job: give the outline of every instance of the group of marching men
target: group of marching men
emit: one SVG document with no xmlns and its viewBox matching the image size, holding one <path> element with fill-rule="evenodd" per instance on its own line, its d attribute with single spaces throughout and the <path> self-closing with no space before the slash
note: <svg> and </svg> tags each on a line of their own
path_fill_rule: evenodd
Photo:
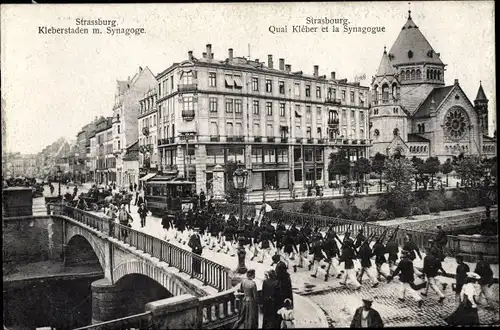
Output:
<svg viewBox="0 0 500 330">
<path fill-rule="evenodd" d="M 425 296 L 430 287 L 439 295 L 439 302 L 443 302 L 445 297 L 435 279 L 439 272 L 446 274 L 441 263 L 444 259 L 443 247 L 446 243 L 446 236 L 440 227 L 436 237 L 424 260 L 422 272 L 413 266 L 413 261 L 417 256 L 422 259 L 419 249 L 408 233 L 405 237 L 405 242 L 399 259 L 399 247 L 396 239 L 399 228 L 388 227 L 378 238 L 375 234 L 365 236 L 362 227 L 353 240 L 349 227 L 341 240 L 334 230 L 335 224 L 330 227 L 323 236 L 319 227 L 313 229 L 308 222 L 299 229 L 295 223 L 288 227 L 280 221 L 275 228 L 262 212 L 254 218 L 244 215 L 244 227 L 239 227 L 237 217 L 231 213 L 227 219 L 222 213 L 217 213 L 214 207 L 208 209 L 191 211 L 185 213 L 179 212 L 175 217 L 163 216 L 162 225 L 166 230 L 165 241 L 176 240 L 182 244 L 187 244 L 194 233 L 200 239 L 202 247 L 235 256 L 238 245 L 238 238 L 243 237 L 242 244 L 251 260 L 257 259 L 258 263 L 264 263 L 266 257 L 272 260 L 271 266 L 281 261 L 296 272 L 298 268 L 308 268 L 312 277 L 317 277 L 321 271 L 326 282 L 332 276 L 341 280 L 341 284 L 356 290 L 360 289 L 365 274 L 374 288 L 384 279 L 389 283 L 397 274 L 401 283 L 400 301 L 404 301 L 407 292 L 422 306 L 422 298 L 417 291 L 426 288 Z M 359 258 L 361 268 L 357 270 L 353 262 Z M 416 276 L 424 280 L 419 285 L 415 284 Z M 388 263 L 389 272 L 385 271 L 382 267 L 384 263 Z M 344 270 L 338 268 L 344 262 Z M 374 256 L 375 267 L 371 264 Z"/>
</svg>

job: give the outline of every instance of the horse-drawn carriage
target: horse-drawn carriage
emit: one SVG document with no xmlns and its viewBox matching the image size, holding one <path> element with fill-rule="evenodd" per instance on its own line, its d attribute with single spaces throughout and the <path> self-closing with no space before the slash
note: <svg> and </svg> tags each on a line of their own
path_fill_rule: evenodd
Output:
<svg viewBox="0 0 500 330">
<path fill-rule="evenodd" d="M 131 202 L 132 198 L 132 194 L 124 190 L 117 194 L 113 195 L 110 191 L 103 188 L 91 188 L 88 193 L 81 193 L 76 207 L 88 210 L 95 211 L 99 211 L 103 208 L 109 207 L 109 205 L 113 204 L 119 207 L 123 204 L 127 205 Z"/>
</svg>

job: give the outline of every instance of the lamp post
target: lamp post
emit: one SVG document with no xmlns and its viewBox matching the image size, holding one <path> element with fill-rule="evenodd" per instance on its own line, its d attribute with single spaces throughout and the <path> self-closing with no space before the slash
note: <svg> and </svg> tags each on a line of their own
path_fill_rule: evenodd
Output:
<svg viewBox="0 0 500 330">
<path fill-rule="evenodd" d="M 57 173 L 58 185 L 58 197 L 61 197 L 61 186 L 62 172 L 59 166 L 57 171 L 56 175 Z"/>
<path fill-rule="evenodd" d="M 234 188 L 238 191 L 239 197 L 239 236 L 238 241 L 239 243 L 237 255 L 238 255 L 238 266 L 236 270 L 237 273 L 242 274 L 247 273 L 247 267 L 245 266 L 245 262 L 246 252 L 244 246 L 243 247 L 245 238 L 242 236 L 244 227 L 243 218 L 243 206 L 242 204 L 243 200 L 242 196 L 244 192 L 247 187 L 248 181 L 248 173 L 245 169 L 237 168 L 233 174 L 233 178 Z"/>
</svg>

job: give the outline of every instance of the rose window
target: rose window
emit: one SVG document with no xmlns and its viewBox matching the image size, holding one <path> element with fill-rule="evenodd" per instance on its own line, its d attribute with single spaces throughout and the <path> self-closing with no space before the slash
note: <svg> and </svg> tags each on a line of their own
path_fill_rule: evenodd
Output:
<svg viewBox="0 0 500 330">
<path fill-rule="evenodd" d="M 465 134 L 468 122 L 468 119 L 465 113 L 461 110 L 455 109 L 451 109 L 445 117 L 445 123 L 444 127 L 445 131 L 450 138 L 454 139 L 458 139 L 462 138 Z"/>
</svg>

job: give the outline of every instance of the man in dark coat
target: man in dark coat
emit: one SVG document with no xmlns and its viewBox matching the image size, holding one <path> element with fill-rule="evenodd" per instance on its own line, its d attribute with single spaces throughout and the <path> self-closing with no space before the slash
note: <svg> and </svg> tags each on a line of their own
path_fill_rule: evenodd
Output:
<svg viewBox="0 0 500 330">
<path fill-rule="evenodd" d="M 362 268 L 357 279 L 361 284 L 364 274 L 366 273 L 372 283 L 372 287 L 378 287 L 379 283 L 376 277 L 373 275 L 371 267 L 372 266 L 371 259 L 373 255 L 372 251 L 367 241 L 365 240 L 360 247 L 358 254 Z"/>
<path fill-rule="evenodd" d="M 387 253 L 386 248 L 384 245 L 379 238 L 379 239 L 377 239 L 372 248 L 373 252 L 372 252 L 375 257 L 375 262 L 377 273 L 377 278 L 380 282 L 382 276 L 385 280 L 389 275 L 385 273 L 382 269 L 383 264 L 387 262 L 386 258 L 385 257 L 386 251 Z"/>
<path fill-rule="evenodd" d="M 384 324 L 380 315 L 379 312 L 372 308 L 373 299 L 369 297 L 362 298 L 363 304 L 364 305 L 356 309 L 353 319 L 350 326 L 352 328 L 383 328 Z"/>
<path fill-rule="evenodd" d="M 263 282 L 262 287 L 262 304 L 263 318 L 262 329 L 279 329 L 280 325 L 280 319 L 278 314 L 277 314 L 280 296 L 277 279 L 276 278 L 276 271 L 272 269 L 266 272 L 266 278 Z"/>
<path fill-rule="evenodd" d="M 437 235 L 435 239 L 435 243 L 439 253 L 438 257 L 443 261 L 445 260 L 444 247 L 446 246 L 447 242 L 447 236 L 445 232 L 443 231 L 442 226 L 438 225 L 437 227 L 438 231 Z"/>
<path fill-rule="evenodd" d="M 328 264 L 326 271 L 325 277 L 325 281 L 327 281 L 329 276 L 330 269 L 333 267 L 333 276 L 337 276 L 340 275 L 333 262 L 333 258 L 338 258 L 340 255 L 340 251 L 337 244 L 335 240 L 335 233 L 333 230 L 329 230 L 326 235 L 324 242 L 324 246 L 323 248 L 327 256 L 326 261 Z"/>
<path fill-rule="evenodd" d="M 199 255 L 201 256 L 203 248 L 201 241 L 201 238 L 199 233 L 199 229 L 200 228 L 197 227 L 193 228 L 193 232 L 194 232 L 190 238 L 188 245 L 192 250 L 192 251 L 195 255 Z M 201 261 L 200 259 L 193 256 L 192 263 L 192 267 L 194 272 L 198 274 L 202 273 L 201 272 Z"/>
<path fill-rule="evenodd" d="M 200 193 L 199 197 L 200 207 L 202 209 L 204 209 L 206 204 L 206 198 L 205 194 L 203 190 L 201 190 Z"/>
<path fill-rule="evenodd" d="M 167 209 L 168 208 L 165 208 L 163 217 L 162 218 L 162 226 L 166 231 L 165 235 L 165 239 L 167 242 L 171 240 L 170 239 L 169 235 L 170 231 L 173 227 L 173 225 Z"/>
<path fill-rule="evenodd" d="M 362 245 L 362 244 L 366 239 L 366 238 L 363 233 L 363 229 L 360 229 L 356 237 L 354 246 L 355 246 L 356 249 Z"/>
<path fill-rule="evenodd" d="M 470 272 L 470 267 L 466 264 L 464 263 L 463 256 L 457 254 L 456 259 L 457 264 L 456 273 L 456 283 L 452 284 L 453 289 L 456 294 L 455 298 L 458 303 L 460 302 L 460 293 L 463 287 L 467 282 L 467 273 Z"/>
<path fill-rule="evenodd" d="M 353 286 L 355 290 L 359 290 L 361 288 L 361 284 L 357 280 L 354 268 L 354 262 L 353 262 L 356 258 L 354 246 L 351 239 L 343 243 L 342 254 L 339 260 L 339 265 L 344 261 L 344 266 L 345 272 L 343 277 L 340 281 L 341 285 L 347 285 L 349 281 L 352 286 Z"/>
<path fill-rule="evenodd" d="M 139 208 L 138 211 L 139 216 L 140 215 L 141 223 L 141 227 L 142 229 L 145 225 L 146 227 L 146 218 L 149 211 L 147 209 L 144 204 L 145 203 L 141 203 Z"/>
<path fill-rule="evenodd" d="M 325 253 L 323 248 L 324 248 L 323 242 L 320 237 L 316 235 L 309 251 L 310 252 L 308 253 L 313 255 L 313 271 L 311 274 L 312 277 L 316 278 L 320 265 L 321 260 L 326 259 L 327 257 L 326 253 Z"/>
<path fill-rule="evenodd" d="M 481 288 L 481 294 L 483 294 L 485 298 L 489 308 L 494 307 L 494 301 L 493 294 L 491 288 L 493 284 L 494 277 L 493 272 L 489 263 L 484 259 L 484 255 L 480 252 L 478 255 L 478 261 L 475 268 L 474 273 L 478 274 L 481 277 L 478 282 Z"/>
<path fill-rule="evenodd" d="M 386 251 L 388 254 L 388 261 L 389 267 L 391 274 L 395 271 L 396 267 L 396 263 L 398 259 L 399 248 L 398 244 L 395 239 L 394 237 L 387 242 L 386 247 Z"/>
<path fill-rule="evenodd" d="M 429 252 L 425 257 L 423 263 L 423 268 L 422 272 L 427 278 L 427 286 L 425 292 L 426 293 L 422 293 L 423 296 L 427 296 L 429 287 L 431 287 L 438 295 L 440 297 L 439 302 L 441 303 L 444 301 L 445 297 L 439 288 L 437 284 L 437 275 L 440 270 L 446 277 L 446 271 L 443 269 L 441 261 L 438 256 L 437 248 L 432 248 Z"/>
</svg>

